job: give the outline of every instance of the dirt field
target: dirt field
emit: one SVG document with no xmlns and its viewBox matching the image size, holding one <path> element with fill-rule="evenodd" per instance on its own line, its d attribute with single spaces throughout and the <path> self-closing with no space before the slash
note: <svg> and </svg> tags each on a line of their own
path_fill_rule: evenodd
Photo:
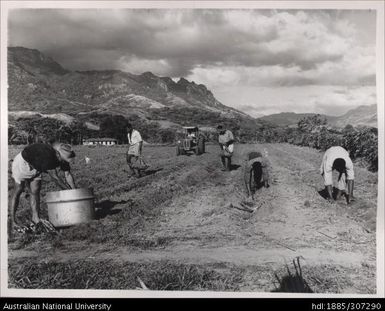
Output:
<svg viewBox="0 0 385 311">
<path fill-rule="evenodd" d="M 283 144 L 264 144 L 257 147 L 267 151 L 273 168 L 271 187 L 257 190 L 257 210 L 252 213 L 233 208 L 244 196 L 242 177 L 242 156 L 254 145 L 237 145 L 232 171 L 222 173 L 217 146 L 208 146 L 206 154 L 176 157 L 174 147 L 144 147 L 144 154 L 151 166 L 147 175 L 139 179 L 128 179 L 123 147 L 77 147 L 77 159 L 72 171 L 79 186 L 94 188 L 98 219 L 90 223 L 62 230 L 57 234 L 33 235 L 16 235 L 9 238 L 9 286 L 13 288 L 85 288 L 134 289 L 140 286 L 137 276 L 151 289 L 170 290 L 222 290 L 264 292 L 273 291 L 278 284 L 275 274 L 282 278 L 287 274 L 286 263 L 293 272 L 292 260 L 299 255 L 304 279 L 315 293 L 376 293 L 376 250 L 375 231 L 377 188 L 377 175 L 357 166 L 355 190 L 357 200 L 350 207 L 343 201 L 330 205 L 318 192 L 324 188 L 318 171 L 323 154 L 313 149 Z M 18 214 L 19 220 L 26 222 L 29 218 L 29 204 L 24 196 Z M 44 175 L 43 200 L 46 191 L 56 189 Z M 10 148 L 10 159 L 19 151 Z M 91 158 L 90 166 L 85 164 L 84 156 Z M 46 216 L 46 204 L 42 203 L 42 214 Z M 10 178 L 9 190 L 13 186 Z"/>
</svg>

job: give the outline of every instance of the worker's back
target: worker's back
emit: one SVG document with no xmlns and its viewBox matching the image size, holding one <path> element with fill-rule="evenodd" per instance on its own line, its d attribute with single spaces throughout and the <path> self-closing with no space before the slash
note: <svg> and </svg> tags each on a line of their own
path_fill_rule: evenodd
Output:
<svg viewBox="0 0 385 311">
<path fill-rule="evenodd" d="M 251 151 L 253 152 L 249 152 L 247 155 L 248 160 L 251 160 L 257 158 L 262 157 L 262 156 L 261 152 L 257 151 Z"/>
</svg>

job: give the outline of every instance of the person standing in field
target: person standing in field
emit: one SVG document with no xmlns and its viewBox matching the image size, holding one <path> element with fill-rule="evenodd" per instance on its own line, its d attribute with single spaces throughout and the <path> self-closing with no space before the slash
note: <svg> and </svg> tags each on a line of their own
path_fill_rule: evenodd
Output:
<svg viewBox="0 0 385 311">
<path fill-rule="evenodd" d="M 70 188 L 75 189 L 75 184 L 74 179 L 70 171 L 70 165 L 73 161 L 75 154 L 70 145 L 55 142 L 51 145 L 42 143 L 37 143 L 29 145 L 22 150 L 14 159 L 12 163 L 12 174 L 15 184 L 15 188 L 11 198 L 10 217 L 12 230 L 20 230 L 23 228 L 16 220 L 16 213 L 19 203 L 20 196 L 27 185 L 30 195 L 30 205 L 32 213 L 32 221 L 35 225 L 40 222 L 40 201 L 41 179 L 41 174 L 44 172 L 48 173 L 51 177 L 62 189 L 66 189 Z M 57 168 L 64 172 L 65 182 L 60 178 L 58 174 Z M 50 170 L 54 170 L 54 174 L 49 173 Z"/>
<path fill-rule="evenodd" d="M 231 158 L 233 154 L 234 150 L 234 143 L 235 141 L 233 133 L 229 130 L 225 129 L 222 125 L 218 125 L 217 128 L 218 137 L 218 141 L 221 151 L 220 155 L 222 164 L 222 171 L 231 170 Z"/>
<path fill-rule="evenodd" d="M 128 123 L 127 128 L 128 148 L 126 156 L 126 160 L 130 170 L 131 174 L 135 175 L 136 177 L 140 177 L 140 170 L 135 167 L 136 162 L 142 157 L 142 152 L 143 140 L 139 131 L 135 130 L 130 123 Z"/>
<path fill-rule="evenodd" d="M 247 194 L 248 198 L 254 200 L 254 194 L 255 190 L 263 186 L 267 188 L 269 187 L 270 172 L 270 164 L 268 158 L 259 151 L 255 150 L 247 153 L 244 162 L 244 180 Z"/>
<path fill-rule="evenodd" d="M 325 151 L 320 168 L 320 172 L 323 177 L 326 190 L 327 190 L 327 198 L 329 202 L 333 202 L 333 176 L 332 172 L 335 170 L 338 174 L 337 193 L 336 200 L 340 199 L 341 195 L 345 193 L 346 199 L 348 204 L 354 200 L 353 192 L 354 184 L 354 170 L 352 160 L 350 159 L 348 151 L 342 147 L 338 146 L 334 146 Z"/>
</svg>

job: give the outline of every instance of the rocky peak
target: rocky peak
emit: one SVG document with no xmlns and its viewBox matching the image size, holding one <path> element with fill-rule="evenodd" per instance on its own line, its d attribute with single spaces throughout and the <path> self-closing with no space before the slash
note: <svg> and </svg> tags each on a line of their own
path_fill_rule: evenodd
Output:
<svg viewBox="0 0 385 311">
<path fill-rule="evenodd" d="M 8 50 L 8 62 L 10 62 L 33 74 L 52 74 L 63 75 L 69 72 L 51 58 L 46 56 L 37 50 L 35 49 L 29 49 L 22 47 L 9 47 Z"/>
<path fill-rule="evenodd" d="M 224 112 L 232 109 L 221 104 L 205 86 L 186 79 L 182 77 L 176 82 L 169 77 L 160 77 L 148 71 L 138 75 L 116 70 L 67 71 L 52 59 L 35 50 L 14 47 L 8 49 L 8 69 L 10 85 L 9 92 L 9 106 L 14 110 L 31 110 L 49 113 L 85 111 L 117 111 L 121 113 L 131 113 L 134 108 L 141 113 L 146 113 L 146 110 L 156 107 L 189 107 Z M 58 75 L 53 79 L 52 74 Z"/>
<path fill-rule="evenodd" d="M 189 81 L 182 77 L 178 80 L 177 84 L 182 86 L 186 86 L 191 84 L 190 83 Z"/>
<path fill-rule="evenodd" d="M 153 74 L 154 73 L 147 71 L 149 72 L 143 72 L 145 73 L 141 74 L 142 77 L 152 79 L 157 79 L 158 77 Z"/>
</svg>

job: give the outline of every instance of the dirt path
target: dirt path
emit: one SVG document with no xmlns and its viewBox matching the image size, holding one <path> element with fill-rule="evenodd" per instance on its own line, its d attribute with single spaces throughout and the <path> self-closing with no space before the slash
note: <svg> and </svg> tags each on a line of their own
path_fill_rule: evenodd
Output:
<svg viewBox="0 0 385 311">
<path fill-rule="evenodd" d="M 274 246 L 275 240 L 293 249 L 297 247 L 303 248 L 318 245 L 327 248 L 349 251 L 354 250 L 368 255 L 367 243 L 374 240 L 374 235 L 366 232 L 359 223 L 353 222 L 348 217 L 342 217 L 334 206 L 329 204 L 318 194 L 313 185 L 303 184 L 300 173 L 305 170 L 316 174 L 318 162 L 311 164 L 293 156 L 284 158 L 282 149 L 277 145 L 261 146 L 268 150 L 274 171 L 272 187 L 260 189 L 257 195 L 257 212 L 250 214 L 229 208 L 229 203 L 239 201 L 243 194 L 242 183 L 242 172 L 240 168 L 229 173 L 220 171 L 203 189 L 176 198 L 164 209 L 158 226 L 154 228 L 154 234 L 170 235 L 180 240 L 189 240 L 192 236 L 211 237 L 202 241 L 201 246 L 208 247 L 217 245 L 224 239 L 227 245 L 246 245 L 254 247 Z M 238 155 L 233 161 L 241 164 L 242 155 Z M 350 239 L 343 238 L 346 232 Z M 373 252 L 373 246 L 368 246 Z M 299 167 L 296 171 L 293 167 Z M 318 186 L 322 187 L 321 181 Z"/>
<path fill-rule="evenodd" d="M 375 291 L 375 268 L 376 262 L 375 231 L 366 229 L 366 223 L 352 219 L 358 206 L 347 207 L 344 202 L 332 205 L 326 202 L 318 192 L 323 186 L 318 170 L 322 155 L 311 149 L 277 144 L 267 144 L 257 146 L 268 153 L 273 169 L 271 187 L 258 190 L 256 205 L 258 209 L 253 213 L 244 212 L 230 207 L 230 203 L 239 203 L 243 196 L 242 173 L 242 157 L 254 147 L 250 145 L 240 145 L 233 159 L 236 168 L 230 172 L 221 172 L 216 146 L 209 146 L 207 153 L 199 157 L 160 158 L 157 163 L 162 170 L 140 181 L 142 188 L 138 187 L 129 199 L 138 201 L 151 191 L 155 196 L 163 186 L 174 188 L 176 193 L 159 205 L 157 214 L 132 235 L 137 239 L 147 239 L 164 242 L 148 248 L 133 248 L 105 243 L 93 244 L 86 241 L 64 241 L 64 249 L 46 249 L 45 259 L 60 262 L 82 258 L 86 260 L 111 260 L 121 262 L 150 262 L 163 260 L 200 265 L 210 263 L 227 263 L 248 268 L 256 267 L 268 269 L 271 273 L 260 277 L 257 283 L 262 285 L 246 286 L 243 290 L 267 290 L 266 284 L 271 280 L 274 271 L 300 256 L 305 267 L 324 273 L 326 267 L 338 267 L 331 275 L 336 279 L 346 279 L 346 272 L 350 272 L 349 281 L 340 282 L 339 292 L 355 292 L 366 293 Z M 356 196 L 360 199 L 359 203 L 372 208 L 375 201 L 376 190 L 364 189 L 364 182 L 357 185 Z M 36 247 L 9 251 L 10 260 L 25 257 L 37 257 Z M 372 174 L 363 169 L 357 168 L 357 175 L 363 179 L 373 179 Z M 123 201 L 124 196 L 115 190 L 114 201 Z M 132 187 L 131 183 L 122 183 L 121 189 Z M 128 208 L 127 203 L 122 203 L 115 208 Z M 107 218 L 101 220 L 104 224 L 112 220 Z"/>
</svg>

